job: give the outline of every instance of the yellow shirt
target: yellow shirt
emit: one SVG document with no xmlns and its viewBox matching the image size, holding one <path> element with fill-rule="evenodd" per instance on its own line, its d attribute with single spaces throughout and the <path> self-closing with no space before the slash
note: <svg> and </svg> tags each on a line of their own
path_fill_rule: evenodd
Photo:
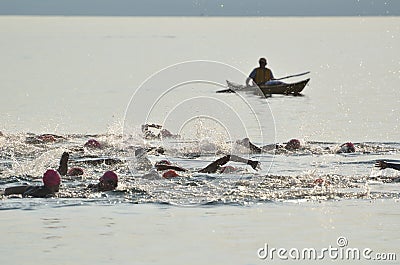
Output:
<svg viewBox="0 0 400 265">
<path fill-rule="evenodd" d="M 272 79 L 273 79 L 273 75 L 271 70 L 268 68 L 264 68 L 258 67 L 253 70 L 249 77 L 253 79 L 254 82 L 258 85 L 259 85 L 263 84 Z"/>
</svg>

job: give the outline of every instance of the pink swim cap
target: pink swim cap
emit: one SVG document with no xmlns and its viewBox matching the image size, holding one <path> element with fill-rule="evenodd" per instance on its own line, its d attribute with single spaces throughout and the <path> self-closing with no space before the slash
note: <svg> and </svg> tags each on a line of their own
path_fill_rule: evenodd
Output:
<svg viewBox="0 0 400 265">
<path fill-rule="evenodd" d="M 44 142 L 55 142 L 56 140 L 56 138 L 52 135 L 48 134 L 44 134 L 39 136 L 38 135 L 38 139 Z"/>
<path fill-rule="evenodd" d="M 83 169 L 78 167 L 72 167 L 74 168 L 70 168 L 67 173 L 67 176 L 76 176 L 83 175 L 84 173 Z"/>
<path fill-rule="evenodd" d="M 56 186 L 60 185 L 61 179 L 60 175 L 57 171 L 52 169 L 49 169 L 44 173 L 43 178 L 43 182 L 45 186 L 50 187 Z"/>
<path fill-rule="evenodd" d="M 301 146 L 300 141 L 297 139 L 292 139 L 286 144 L 285 148 L 291 150 L 299 149 Z"/>
<path fill-rule="evenodd" d="M 103 175 L 99 180 L 102 182 L 107 181 L 113 181 L 115 183 L 119 182 L 118 181 L 118 177 L 116 173 L 112 171 L 106 171 Z"/>
<path fill-rule="evenodd" d="M 101 145 L 97 140 L 93 139 L 89 139 L 84 145 L 84 147 L 95 148 L 101 148 Z"/>
<path fill-rule="evenodd" d="M 353 143 L 352 142 L 348 142 L 343 144 L 342 143 L 341 147 L 343 150 L 341 151 L 349 153 L 355 152 L 355 147 Z"/>
<path fill-rule="evenodd" d="M 173 170 L 169 170 L 165 172 L 164 172 L 162 176 L 162 177 L 167 179 L 176 177 L 180 176 Z"/>
<path fill-rule="evenodd" d="M 351 142 L 347 142 L 346 145 L 348 147 L 349 151 L 354 152 L 355 152 L 355 147 L 353 143 Z"/>
<path fill-rule="evenodd" d="M 220 170 L 221 173 L 225 173 L 228 174 L 236 171 L 236 168 L 232 166 L 223 166 L 225 167 L 221 167 Z"/>
</svg>

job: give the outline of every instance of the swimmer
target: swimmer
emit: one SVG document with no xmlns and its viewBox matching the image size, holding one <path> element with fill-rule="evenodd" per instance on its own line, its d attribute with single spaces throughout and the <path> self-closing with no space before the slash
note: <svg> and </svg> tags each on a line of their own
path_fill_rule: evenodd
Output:
<svg viewBox="0 0 400 265">
<path fill-rule="evenodd" d="M 84 145 L 84 147 L 89 148 L 95 149 L 99 149 L 103 147 L 102 146 L 100 142 L 94 139 L 89 139 Z"/>
<path fill-rule="evenodd" d="M 292 151 L 297 150 L 301 148 L 301 144 L 299 140 L 297 139 L 292 139 L 283 147 L 287 150 Z"/>
<path fill-rule="evenodd" d="M 226 155 L 211 163 L 202 169 L 198 170 L 199 173 L 217 173 L 217 172 L 221 173 L 226 172 L 224 173 L 232 172 L 233 167 L 222 167 L 230 161 L 243 163 L 251 166 L 254 170 L 258 170 L 259 161 L 245 159 L 235 155 Z M 163 178 L 169 178 L 179 176 L 175 171 L 179 171 L 183 172 L 188 170 L 179 166 L 173 165 L 167 160 L 161 160 L 155 164 L 155 168 L 159 171 L 169 170 L 163 174 Z"/>
<path fill-rule="evenodd" d="M 57 140 L 64 139 L 62 136 L 60 136 L 53 134 L 41 134 L 43 135 L 33 136 L 27 137 L 25 141 L 30 144 L 38 144 L 53 143 L 57 141 Z"/>
<path fill-rule="evenodd" d="M 55 196 L 55 193 L 59 191 L 59 187 L 61 180 L 61 176 L 57 171 L 52 169 L 48 169 L 44 174 L 42 179 L 44 184 L 43 186 L 37 186 L 25 185 L 6 188 L 4 192 L 4 195 L 18 194 L 22 194 L 23 197 L 36 197 L 43 198 Z"/>
<path fill-rule="evenodd" d="M 83 175 L 84 173 L 83 169 L 78 167 L 75 167 L 68 169 L 68 166 L 69 154 L 68 152 L 64 152 L 61 157 L 59 167 L 57 171 L 63 176 L 76 176 Z"/>
<path fill-rule="evenodd" d="M 104 158 L 91 155 L 87 156 L 79 157 L 79 160 L 74 162 L 77 163 L 82 163 L 86 164 L 95 165 L 94 166 L 103 164 L 108 165 L 113 165 L 122 163 L 123 161 L 119 159 L 115 158 Z M 82 175 L 84 173 L 83 169 L 78 167 L 74 167 L 70 169 L 68 169 L 69 154 L 68 152 L 64 152 L 61 158 L 60 162 L 60 166 L 58 170 L 61 175 L 73 176 Z"/>
<path fill-rule="evenodd" d="M 400 170 L 400 164 L 387 162 L 383 160 L 378 160 L 377 162 L 376 160 L 375 167 L 379 167 L 382 170 L 387 168 L 391 168 L 396 170 Z"/>
<path fill-rule="evenodd" d="M 249 139 L 250 138 L 244 138 L 244 139 L 236 141 L 237 144 L 247 147 L 252 153 L 259 153 L 266 152 L 274 150 L 274 149 L 279 150 L 285 149 L 289 151 L 294 151 L 298 150 L 302 148 L 301 142 L 297 139 L 292 139 L 285 144 L 286 145 L 276 144 L 272 144 L 259 147 L 253 144 Z M 352 153 L 356 151 L 354 144 L 351 142 L 347 142 L 340 145 L 339 149 L 331 151 L 338 154 L 343 153 Z M 330 150 L 329 147 L 328 150 Z"/>
<path fill-rule="evenodd" d="M 230 161 L 238 162 L 250 165 L 256 171 L 260 162 L 252 160 L 245 159 L 235 155 L 226 155 L 218 159 L 202 169 L 198 170 L 199 173 L 209 173 L 224 172 L 228 173 L 233 171 L 233 167 L 222 167 Z M 134 167 L 138 170 L 150 170 L 153 166 L 150 160 L 148 159 L 146 151 L 144 148 L 140 148 L 135 151 L 135 156 L 137 160 Z M 157 171 L 166 171 L 172 170 L 165 176 L 169 175 L 166 178 L 176 177 L 178 174 L 175 175 L 172 171 L 184 172 L 189 171 L 182 167 L 176 165 L 172 165 L 170 161 L 166 160 L 162 160 L 157 162 L 156 162 L 154 166 Z M 156 178 L 158 174 L 153 170 L 147 174 L 145 174 L 146 178 Z"/>
<path fill-rule="evenodd" d="M 144 138 L 149 139 L 153 139 L 172 138 L 176 138 L 174 139 L 181 137 L 178 135 L 172 134 L 169 130 L 165 129 L 162 129 L 162 126 L 157 124 L 145 124 L 141 126 L 142 131 L 144 135 Z M 161 131 L 157 134 L 156 134 L 149 129 L 152 128 L 160 130 Z"/>
<path fill-rule="evenodd" d="M 337 154 L 342 153 L 354 153 L 355 151 L 355 147 L 353 143 L 351 142 L 347 142 L 340 145 L 339 150 L 336 151 Z"/>
<path fill-rule="evenodd" d="M 271 151 L 277 149 L 283 149 L 283 148 L 289 151 L 293 151 L 297 150 L 301 148 L 301 144 L 299 140 L 297 139 L 292 139 L 284 145 L 278 144 L 272 144 L 259 147 L 253 144 L 249 139 L 250 138 L 244 138 L 244 139 L 236 141 L 237 144 L 247 147 L 252 153 L 259 153 Z"/>
<path fill-rule="evenodd" d="M 113 190 L 117 187 L 118 183 L 118 178 L 117 174 L 112 171 L 108 171 L 103 174 L 103 176 L 99 179 L 99 183 L 95 184 L 91 184 L 87 187 L 92 190 L 95 191 L 109 191 Z M 69 152 L 64 152 L 60 160 L 60 166 L 58 170 L 58 171 L 61 175 L 74 176 L 82 175 L 83 173 L 83 169 L 75 167 L 68 169 Z"/>
<path fill-rule="evenodd" d="M 111 191 L 118 187 L 118 177 L 116 173 L 112 171 L 108 171 L 104 173 L 102 177 L 99 178 L 99 183 L 95 184 L 91 184 L 87 187 L 93 191 L 98 192 Z"/>
<path fill-rule="evenodd" d="M 375 162 L 375 167 L 377 167 L 381 170 L 389 168 L 393 169 L 398 170 L 400 171 L 400 164 L 398 163 L 393 163 L 387 162 L 383 160 L 379 160 Z M 400 177 L 396 176 L 384 177 L 386 176 L 382 176 L 378 178 L 377 177 L 373 177 L 370 179 L 381 180 L 387 183 L 396 182 L 400 182 Z"/>
<path fill-rule="evenodd" d="M 225 156 L 218 159 L 199 171 L 197 172 L 204 173 L 215 173 L 221 169 L 221 167 L 230 161 L 243 163 L 249 165 L 250 165 L 255 171 L 259 165 L 259 161 L 257 161 L 245 159 L 235 155 L 225 155 Z"/>
</svg>

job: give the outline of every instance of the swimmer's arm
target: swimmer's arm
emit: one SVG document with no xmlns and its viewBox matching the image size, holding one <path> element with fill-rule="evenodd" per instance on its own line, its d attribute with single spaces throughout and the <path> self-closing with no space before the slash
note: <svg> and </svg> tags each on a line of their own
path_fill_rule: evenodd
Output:
<svg viewBox="0 0 400 265">
<path fill-rule="evenodd" d="M 260 149 L 264 152 L 266 152 L 274 150 L 280 148 L 276 145 L 278 144 L 269 144 L 264 146 Z"/>
<path fill-rule="evenodd" d="M 262 152 L 262 148 L 259 147 L 253 144 L 253 143 L 249 141 L 249 147 L 252 152 L 256 153 L 260 153 Z"/>
<path fill-rule="evenodd" d="M 162 165 L 157 165 L 155 166 L 158 171 L 169 170 L 171 169 L 177 171 L 185 171 L 187 170 L 183 168 L 178 166 L 171 165 L 167 165 L 161 164 Z"/>
<path fill-rule="evenodd" d="M 400 170 L 400 164 L 391 163 L 384 161 L 380 160 L 375 163 L 375 167 L 379 167 L 381 169 L 391 168 L 396 170 Z"/>
<path fill-rule="evenodd" d="M 204 168 L 198 171 L 198 172 L 203 173 L 215 173 L 219 168 L 219 167 L 224 165 L 230 161 L 238 162 L 250 165 L 254 168 L 252 169 L 256 169 L 258 162 L 256 161 L 245 159 L 235 155 L 227 155 L 225 156 L 220 158 L 210 164 Z"/>
<path fill-rule="evenodd" d="M 63 176 L 67 175 L 68 167 L 69 154 L 68 152 L 64 152 L 61 157 L 58 170 L 57 171 Z"/>
<path fill-rule="evenodd" d="M 388 163 L 387 162 L 387 167 L 390 168 L 397 170 L 400 170 L 400 164 Z"/>
<path fill-rule="evenodd" d="M 25 186 L 27 185 L 23 186 L 18 186 L 6 188 L 4 191 L 4 195 L 18 194 L 22 194 L 26 191 L 29 186 Z"/>
</svg>

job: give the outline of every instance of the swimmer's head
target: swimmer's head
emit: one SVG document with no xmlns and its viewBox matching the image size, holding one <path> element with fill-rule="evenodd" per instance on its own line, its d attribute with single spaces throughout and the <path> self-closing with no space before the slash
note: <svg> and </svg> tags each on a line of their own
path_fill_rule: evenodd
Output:
<svg viewBox="0 0 400 265">
<path fill-rule="evenodd" d="M 100 142 L 96 141 L 98 140 L 93 139 L 89 139 L 84 145 L 84 147 L 93 148 L 101 148 L 101 146 Z"/>
<path fill-rule="evenodd" d="M 228 174 L 237 171 L 237 169 L 235 167 L 231 166 L 222 166 L 224 167 L 220 167 L 219 171 L 222 173 Z"/>
<path fill-rule="evenodd" d="M 67 176 L 76 176 L 83 175 L 84 173 L 83 169 L 78 167 L 72 167 L 74 168 L 70 168 L 67 173 Z"/>
<path fill-rule="evenodd" d="M 285 149 L 292 151 L 295 150 L 299 149 L 301 146 L 301 144 L 299 140 L 297 139 L 292 139 L 285 145 Z"/>
<path fill-rule="evenodd" d="M 112 171 L 108 171 L 103 174 L 103 176 L 98 180 L 100 181 L 99 185 L 103 191 L 112 190 L 116 188 L 118 184 L 118 177 L 116 173 Z"/>
<path fill-rule="evenodd" d="M 248 146 L 250 142 L 250 139 L 249 138 L 245 138 L 241 140 L 237 140 L 236 143 L 239 144 L 243 145 Z"/>
<path fill-rule="evenodd" d="M 161 160 L 157 162 L 156 163 L 155 165 L 157 166 L 158 165 L 171 165 L 171 162 L 167 160 Z"/>
<path fill-rule="evenodd" d="M 164 172 L 162 176 L 164 178 L 168 179 L 180 176 L 173 170 L 169 170 L 165 172 Z"/>
<path fill-rule="evenodd" d="M 355 147 L 353 143 L 352 142 L 348 142 L 346 143 L 345 143 L 341 145 L 339 151 L 337 152 L 342 153 L 351 153 L 355 152 Z"/>
<path fill-rule="evenodd" d="M 57 141 L 56 140 L 56 139 L 53 135 L 49 134 L 45 134 L 38 136 L 38 139 L 46 143 L 53 142 Z"/>
<path fill-rule="evenodd" d="M 61 182 L 61 177 L 59 173 L 56 170 L 52 169 L 48 169 L 44 174 L 42 179 L 45 186 L 49 188 L 58 188 Z"/>
</svg>

